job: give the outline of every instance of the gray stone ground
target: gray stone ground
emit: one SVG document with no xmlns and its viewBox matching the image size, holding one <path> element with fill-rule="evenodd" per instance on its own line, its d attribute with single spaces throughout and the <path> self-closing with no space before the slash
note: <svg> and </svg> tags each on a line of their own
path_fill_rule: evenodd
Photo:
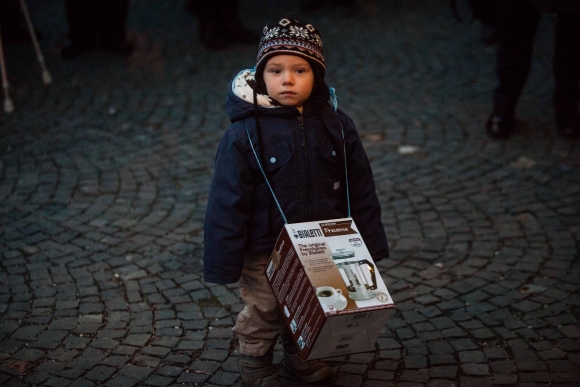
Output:
<svg viewBox="0 0 580 387">
<path fill-rule="evenodd" d="M 239 386 L 236 343 L 230 330 L 242 305 L 237 286 L 216 286 L 201 281 L 202 228 L 215 148 L 228 122 L 222 105 L 229 79 L 240 69 L 253 66 L 256 47 L 236 47 L 215 53 L 203 49 L 196 35 L 197 21 L 183 11 L 184 1 L 133 0 L 128 24 L 139 48 L 131 58 L 120 58 L 98 51 L 69 62 L 57 56 L 67 30 L 61 0 L 28 0 L 33 19 L 44 34 L 42 45 L 55 84 L 43 87 L 31 45 L 10 43 L 5 50 L 16 112 L 0 115 L 0 386 Z M 545 15 L 539 30 L 532 73 L 520 104 L 517 134 L 503 143 L 488 140 L 483 129 L 494 84 L 493 50 L 478 42 L 478 24 L 460 25 L 451 17 L 447 0 L 394 0 L 354 12 L 328 8 L 304 14 L 321 29 L 325 43 L 329 83 L 337 89 L 341 107 L 352 115 L 364 139 L 376 178 L 393 257 L 378 265 L 398 307 L 372 352 L 330 359 L 338 373 L 331 386 L 580 386 L 580 270 L 578 259 L 580 236 L 580 142 L 560 140 L 555 134 L 551 104 L 551 60 L 554 17 Z M 246 24 L 258 29 L 293 1 L 243 1 Z M 288 386 L 301 385 L 279 370 Z"/>
</svg>

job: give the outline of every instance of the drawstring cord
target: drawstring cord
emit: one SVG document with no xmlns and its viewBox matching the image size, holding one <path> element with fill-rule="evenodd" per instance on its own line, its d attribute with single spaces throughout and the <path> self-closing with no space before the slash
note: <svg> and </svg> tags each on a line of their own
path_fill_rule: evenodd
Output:
<svg viewBox="0 0 580 387">
<path fill-rule="evenodd" d="M 281 214 L 285 224 L 288 224 L 288 222 L 283 211 L 279 202 L 275 194 L 264 169 L 263 170 L 262 164 L 253 144 L 251 138 L 249 131 L 246 124 L 244 119 L 244 123 L 249 142 L 252 150 L 258 163 L 258 165 L 263 176 L 268 186 L 276 204 Z"/>
<path fill-rule="evenodd" d="M 329 88 L 330 96 L 330 101 L 332 105 L 339 120 L 341 127 L 341 131 L 343 142 L 344 167 L 345 175 L 346 192 L 347 200 L 347 211 L 348 215 L 347 217 L 351 217 L 350 195 L 349 188 L 349 184 L 347 163 L 346 150 L 346 144 L 343 126 L 337 111 L 338 107 L 338 104 L 335 89 L 332 87 Z"/>
<path fill-rule="evenodd" d="M 258 142 L 260 146 L 260 150 L 259 159 L 257 154 L 250 139 L 248 130 L 246 125 L 246 131 L 248 135 L 252 149 L 258 162 L 260 169 L 269 187 L 275 201 L 281 213 L 285 223 L 287 224 L 287 221 L 279 203 L 277 199 L 269 182 L 268 173 L 264 170 L 262 166 L 265 165 L 264 146 L 263 147 L 262 136 L 258 114 L 258 110 L 257 95 L 256 89 L 254 86 L 253 90 L 254 112 Z M 267 223 L 269 227 L 272 223 L 272 220 L 271 201 L 268 205 L 268 219 Z"/>
</svg>

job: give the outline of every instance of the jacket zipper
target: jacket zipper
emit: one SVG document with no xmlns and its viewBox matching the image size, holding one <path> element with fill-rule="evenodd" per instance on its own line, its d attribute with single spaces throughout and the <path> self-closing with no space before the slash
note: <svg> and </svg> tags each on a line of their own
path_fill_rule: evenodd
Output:
<svg viewBox="0 0 580 387">
<path fill-rule="evenodd" d="M 306 134 L 305 127 L 302 114 L 298 118 L 300 131 L 302 136 L 302 140 L 301 145 L 303 150 L 305 165 L 306 187 L 306 199 L 307 219 L 311 221 L 313 212 L 312 207 L 312 202 L 311 197 L 312 193 L 311 178 L 311 170 L 310 165 L 309 154 L 308 139 Z"/>
</svg>

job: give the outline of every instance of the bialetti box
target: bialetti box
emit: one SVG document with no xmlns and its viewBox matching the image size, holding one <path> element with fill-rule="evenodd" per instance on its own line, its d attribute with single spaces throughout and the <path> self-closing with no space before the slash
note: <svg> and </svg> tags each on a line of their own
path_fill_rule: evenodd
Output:
<svg viewBox="0 0 580 387">
<path fill-rule="evenodd" d="M 285 225 L 277 241 L 266 271 L 266 275 L 303 359 L 309 360 L 374 350 L 377 338 L 394 310 L 394 304 L 356 226 L 351 218 L 290 224 Z"/>
</svg>

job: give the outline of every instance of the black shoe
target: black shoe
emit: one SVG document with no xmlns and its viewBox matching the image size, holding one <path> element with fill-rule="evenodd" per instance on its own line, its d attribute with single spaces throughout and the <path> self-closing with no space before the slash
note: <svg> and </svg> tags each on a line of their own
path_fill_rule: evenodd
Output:
<svg viewBox="0 0 580 387">
<path fill-rule="evenodd" d="M 486 130 L 490 138 L 497 139 L 503 139 L 508 138 L 512 134 L 515 122 L 515 117 L 510 114 L 501 114 L 494 111 L 490 116 L 486 122 Z"/>
<path fill-rule="evenodd" d="M 571 139 L 578 138 L 580 135 L 580 116 L 577 110 L 573 109 L 556 109 L 556 119 L 557 127 L 559 134 L 562 138 Z"/>
<path fill-rule="evenodd" d="M 66 59 L 73 59 L 81 55 L 94 49 L 96 44 L 93 42 L 76 42 L 68 41 L 63 47 L 61 51 L 61 56 Z"/>
</svg>

